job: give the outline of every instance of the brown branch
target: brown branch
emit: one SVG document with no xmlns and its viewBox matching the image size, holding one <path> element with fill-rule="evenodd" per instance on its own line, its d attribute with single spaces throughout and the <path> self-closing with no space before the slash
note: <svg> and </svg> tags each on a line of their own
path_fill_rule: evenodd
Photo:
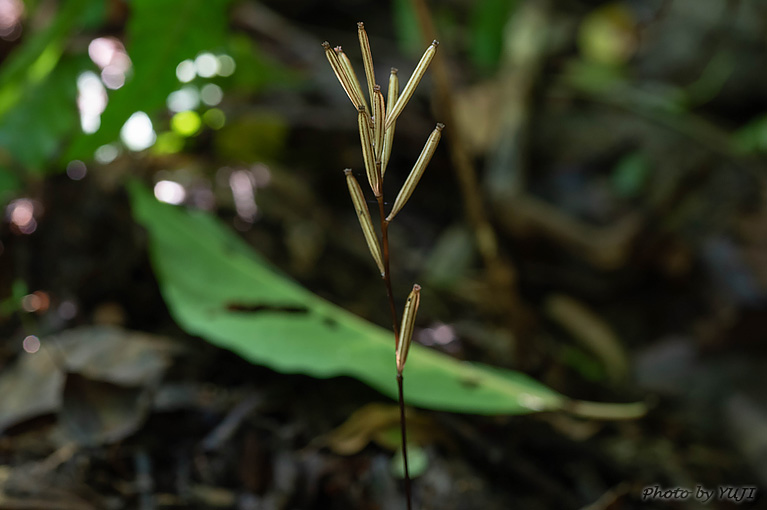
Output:
<svg viewBox="0 0 767 510">
<path fill-rule="evenodd" d="M 505 285 L 515 285 L 516 273 L 512 267 L 500 260 L 496 233 L 489 221 L 484 207 L 476 170 L 472 162 L 467 148 L 455 122 L 454 103 L 450 78 L 444 62 L 444 55 L 440 54 L 436 56 L 432 64 L 432 68 L 438 101 L 439 118 L 443 118 L 446 125 L 445 130 L 450 141 L 449 146 L 451 158 L 453 162 L 467 216 L 474 230 L 478 249 L 488 270 L 496 270 L 503 266 Z M 424 0 L 411 0 L 421 27 L 422 38 L 426 43 L 437 36 L 428 7 Z"/>
<path fill-rule="evenodd" d="M 454 102 L 450 77 L 445 62 L 445 56 L 444 52 L 433 59 L 432 66 L 437 99 L 435 105 L 439 117 L 444 119 L 446 136 L 449 140 L 448 147 L 458 183 L 466 216 L 474 234 L 477 248 L 485 268 L 486 278 L 493 298 L 487 301 L 493 308 L 494 313 L 507 319 L 509 327 L 518 339 L 517 345 L 519 349 L 525 344 L 524 338 L 529 336 L 532 325 L 532 315 L 518 296 L 516 287 L 517 275 L 515 267 L 500 252 L 497 233 L 489 220 L 477 176 L 477 172 L 464 139 L 455 121 Z M 426 43 L 437 37 L 428 6 L 425 0 L 411 0 L 421 28 L 422 40 Z M 524 352 L 517 352 L 519 361 L 524 362 Z"/>
</svg>

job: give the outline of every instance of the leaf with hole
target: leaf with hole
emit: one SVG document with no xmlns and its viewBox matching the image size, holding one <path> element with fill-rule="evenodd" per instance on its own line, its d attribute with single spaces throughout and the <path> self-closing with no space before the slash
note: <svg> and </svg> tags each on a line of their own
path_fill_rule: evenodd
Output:
<svg viewBox="0 0 767 510">
<path fill-rule="evenodd" d="M 394 359 L 394 342 L 392 333 L 368 322 L 316 296 L 280 273 L 211 215 L 158 202 L 143 185 L 133 181 L 129 186 L 134 217 L 148 231 L 150 256 L 165 300 L 174 319 L 188 332 L 236 353 L 253 363 L 267 366 L 282 373 L 300 373 L 320 378 L 350 375 L 394 399 L 397 394 Z M 574 402 L 523 374 L 479 364 L 465 363 L 418 345 L 412 345 L 405 374 L 408 384 L 405 396 L 408 404 L 426 408 L 458 412 L 488 414 L 519 414 L 567 407 Z M 621 414 L 614 407 L 607 414 Z"/>
</svg>

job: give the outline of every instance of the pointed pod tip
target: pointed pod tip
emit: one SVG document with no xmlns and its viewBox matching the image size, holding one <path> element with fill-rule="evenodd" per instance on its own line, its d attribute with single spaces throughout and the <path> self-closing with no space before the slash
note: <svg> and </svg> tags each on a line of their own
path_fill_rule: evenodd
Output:
<svg viewBox="0 0 767 510">
<path fill-rule="evenodd" d="M 439 131 L 442 131 L 444 129 L 445 125 L 446 124 L 441 123 L 437 123 L 435 129 Z"/>
<path fill-rule="evenodd" d="M 352 169 L 348 168 L 344 169 L 344 175 L 348 175 L 352 174 Z"/>
<path fill-rule="evenodd" d="M 438 40 L 434 39 L 436 40 L 433 40 L 431 44 L 435 47 L 436 47 L 440 44 Z"/>
<path fill-rule="evenodd" d="M 334 47 L 334 51 L 337 53 L 343 53 L 343 50 L 341 45 Z"/>
<path fill-rule="evenodd" d="M 331 46 L 329 42 L 328 41 L 324 41 L 322 44 L 322 47 L 326 49 L 329 49 Z"/>
<path fill-rule="evenodd" d="M 373 90 L 376 91 L 380 92 L 381 88 L 380 85 L 376 84 L 375 86 L 374 84 Z"/>
<path fill-rule="evenodd" d="M 390 74 L 396 74 L 398 73 L 398 69 L 394 67 L 392 67 L 390 72 L 392 73 Z"/>
<path fill-rule="evenodd" d="M 357 22 L 357 25 L 359 29 L 364 29 L 364 23 L 360 21 L 361 22 Z"/>
<path fill-rule="evenodd" d="M 413 291 L 417 292 L 421 290 L 421 286 L 418 284 L 414 284 L 413 287 Z"/>
</svg>

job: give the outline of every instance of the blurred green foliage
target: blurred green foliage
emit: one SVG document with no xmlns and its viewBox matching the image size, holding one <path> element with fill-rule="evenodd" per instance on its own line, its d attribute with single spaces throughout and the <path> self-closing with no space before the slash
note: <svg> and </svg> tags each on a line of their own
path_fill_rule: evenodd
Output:
<svg viewBox="0 0 767 510">
<path fill-rule="evenodd" d="M 163 107 L 169 94 L 177 88 L 176 66 L 185 59 L 193 59 L 201 51 L 220 51 L 226 46 L 228 29 L 227 8 L 230 0 L 190 0 L 178 1 L 134 0 L 131 4 L 131 14 L 126 31 L 126 49 L 133 63 L 133 76 L 123 87 L 111 93 L 109 103 L 102 116 L 100 129 L 92 135 L 82 135 L 73 144 L 67 153 L 67 159 L 89 159 L 95 149 L 104 144 L 114 141 L 121 127 L 134 112 L 142 111 L 150 114 L 159 110 Z"/>
<path fill-rule="evenodd" d="M 73 0 L 62 4 L 61 9 L 46 28 L 30 36 L 9 56 L 0 69 L 0 148 L 4 149 L 0 154 L 0 172 L 40 173 L 59 149 L 65 136 L 72 132 L 77 124 L 76 95 L 76 77 L 79 72 L 89 67 L 89 61 L 82 56 L 62 56 L 68 41 L 76 31 L 85 27 L 97 25 L 103 21 L 104 2 L 92 0 Z M 9 178 L 2 178 L 5 183 L 9 182 Z"/>
<path fill-rule="evenodd" d="M 259 161 L 272 162 L 282 155 L 286 142 L 289 127 L 281 116 L 263 112 L 254 112 L 242 116 L 235 121 L 230 123 L 218 132 L 215 139 L 216 148 L 219 154 L 230 160 L 244 162 Z"/>
<path fill-rule="evenodd" d="M 763 154 L 767 153 L 767 114 L 761 114 L 741 128 L 735 134 L 735 143 L 740 150 L 746 153 L 759 153 Z"/>
<path fill-rule="evenodd" d="M 11 294 L 0 302 L 0 317 L 7 317 L 22 309 L 22 301 L 24 297 L 29 292 L 28 287 L 25 281 L 21 279 L 15 279 L 11 287 Z"/>
<path fill-rule="evenodd" d="M 512 14 L 517 5 L 517 0 L 482 0 L 474 3 L 470 21 L 471 31 L 471 38 L 470 55 L 474 63 L 482 70 L 488 72 L 495 70 L 501 57 L 504 38 L 504 29 L 509 22 Z"/>
<path fill-rule="evenodd" d="M 227 45 L 227 51 L 237 63 L 237 72 L 230 78 L 232 91 L 236 93 L 258 93 L 273 87 L 286 88 L 297 88 L 302 82 L 302 76 L 297 72 L 288 68 L 263 51 L 251 38 L 244 34 L 231 33 Z"/>
<path fill-rule="evenodd" d="M 604 382 L 607 377 L 606 371 L 602 364 L 591 355 L 582 349 L 572 345 L 562 344 L 559 350 L 558 355 L 562 363 L 570 367 L 576 371 L 585 379 L 594 382 Z"/>
<path fill-rule="evenodd" d="M 639 196 L 652 170 L 652 166 L 646 155 L 639 151 L 635 151 L 628 154 L 619 160 L 615 166 L 611 175 L 613 188 L 618 196 L 629 198 L 633 198 Z"/>
<path fill-rule="evenodd" d="M 468 55 L 471 61 L 479 71 L 489 74 L 497 68 L 503 50 L 505 26 L 510 22 L 519 0 L 480 0 L 469 4 L 468 21 Z M 395 0 L 393 4 L 393 13 L 398 40 L 401 51 L 414 57 L 420 55 L 425 48 L 420 24 L 411 0 Z M 451 9 L 443 9 L 438 5 L 433 5 L 434 21 L 439 38 L 454 42 L 458 40 L 457 34 L 464 29 L 459 15 Z M 457 49 L 453 43 L 453 51 Z"/>
<path fill-rule="evenodd" d="M 100 119 L 100 127 L 94 134 L 84 134 L 80 128 L 77 106 L 77 77 L 85 71 L 99 71 L 87 54 L 87 46 L 73 40 L 82 32 L 92 32 L 94 37 L 110 23 L 105 14 L 108 3 L 98 0 L 72 0 L 61 4 L 46 27 L 29 33 L 7 58 L 0 69 L 0 198 L 5 204 L 13 192 L 19 190 L 27 176 L 63 171 L 69 161 L 76 159 L 90 161 L 98 147 L 115 142 L 124 123 L 134 112 L 143 111 L 149 115 L 160 134 L 154 154 L 178 153 L 184 147 L 184 138 L 198 135 L 204 125 L 219 130 L 226 120 L 222 111 L 217 109 L 195 112 L 181 112 L 167 121 L 175 131 L 163 132 L 165 105 L 170 93 L 181 87 L 175 71 L 179 63 L 205 52 L 229 54 L 237 64 L 237 72 L 230 77 L 205 79 L 220 83 L 232 94 L 253 94 L 274 85 L 291 87 L 301 83 L 301 76 L 263 53 L 248 36 L 229 30 L 229 0 L 136 0 L 130 3 L 124 37 L 127 52 L 132 63 L 125 85 L 116 90 L 109 90 L 107 106 Z M 279 142 L 284 136 L 285 126 L 270 119 L 265 129 L 266 143 Z M 228 150 L 226 156 L 246 161 L 254 152 L 231 154 L 238 151 Z M 31 1 L 27 6 L 29 16 L 33 16 L 36 8 L 51 8 Z M 249 145 L 238 135 L 236 143 L 239 147 Z M 228 129 L 228 135 L 239 131 Z"/>
<path fill-rule="evenodd" d="M 22 169 L 27 172 L 39 173 L 44 171 L 63 143 L 79 125 L 76 103 L 77 87 L 77 77 L 80 72 L 87 68 L 88 62 L 86 57 L 63 58 L 54 69 L 39 83 L 26 89 L 21 100 L 3 115 L 0 130 L 0 146 L 8 147 L 10 160 L 6 163 L 7 167 Z"/>
<path fill-rule="evenodd" d="M 423 50 L 423 43 L 419 24 L 412 3 L 408 0 L 395 0 L 393 4 L 394 25 L 397 35 L 400 48 L 402 52 L 411 56 L 419 55 Z"/>
</svg>

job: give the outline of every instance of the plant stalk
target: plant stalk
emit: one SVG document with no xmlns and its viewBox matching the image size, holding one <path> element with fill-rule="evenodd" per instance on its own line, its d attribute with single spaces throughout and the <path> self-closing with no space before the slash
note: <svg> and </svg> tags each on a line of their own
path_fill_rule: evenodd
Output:
<svg viewBox="0 0 767 510">
<path fill-rule="evenodd" d="M 402 450 L 404 469 L 404 475 L 405 489 L 407 505 L 407 509 L 411 510 L 412 506 L 411 499 L 411 485 L 408 462 L 407 451 L 406 428 L 405 408 L 403 390 L 403 378 L 402 371 L 397 370 L 397 378 L 398 388 L 401 432 L 402 440 Z"/>
<path fill-rule="evenodd" d="M 389 305 L 393 330 L 395 337 L 395 350 L 399 342 L 399 331 L 396 308 L 394 300 L 391 282 L 389 264 L 389 253 L 388 230 L 389 223 L 386 219 L 386 214 L 384 210 L 384 204 L 383 195 L 377 197 L 379 209 L 382 237 L 382 247 L 384 266 L 384 272 L 382 276 L 386 289 Z"/>
<path fill-rule="evenodd" d="M 384 266 L 384 272 L 382 276 L 386 289 L 392 321 L 392 325 L 395 338 L 395 350 L 399 343 L 399 328 L 397 320 L 396 306 L 394 300 L 390 275 L 388 229 L 389 223 L 386 219 L 386 214 L 384 208 L 383 195 L 377 197 L 380 217 L 382 238 L 381 241 Z M 403 376 L 401 370 L 397 370 L 398 400 L 399 405 L 404 473 L 405 492 L 407 504 L 407 510 L 412 510 L 411 482 L 409 474 L 409 468 L 407 452 L 405 408 L 403 386 Z"/>
</svg>

